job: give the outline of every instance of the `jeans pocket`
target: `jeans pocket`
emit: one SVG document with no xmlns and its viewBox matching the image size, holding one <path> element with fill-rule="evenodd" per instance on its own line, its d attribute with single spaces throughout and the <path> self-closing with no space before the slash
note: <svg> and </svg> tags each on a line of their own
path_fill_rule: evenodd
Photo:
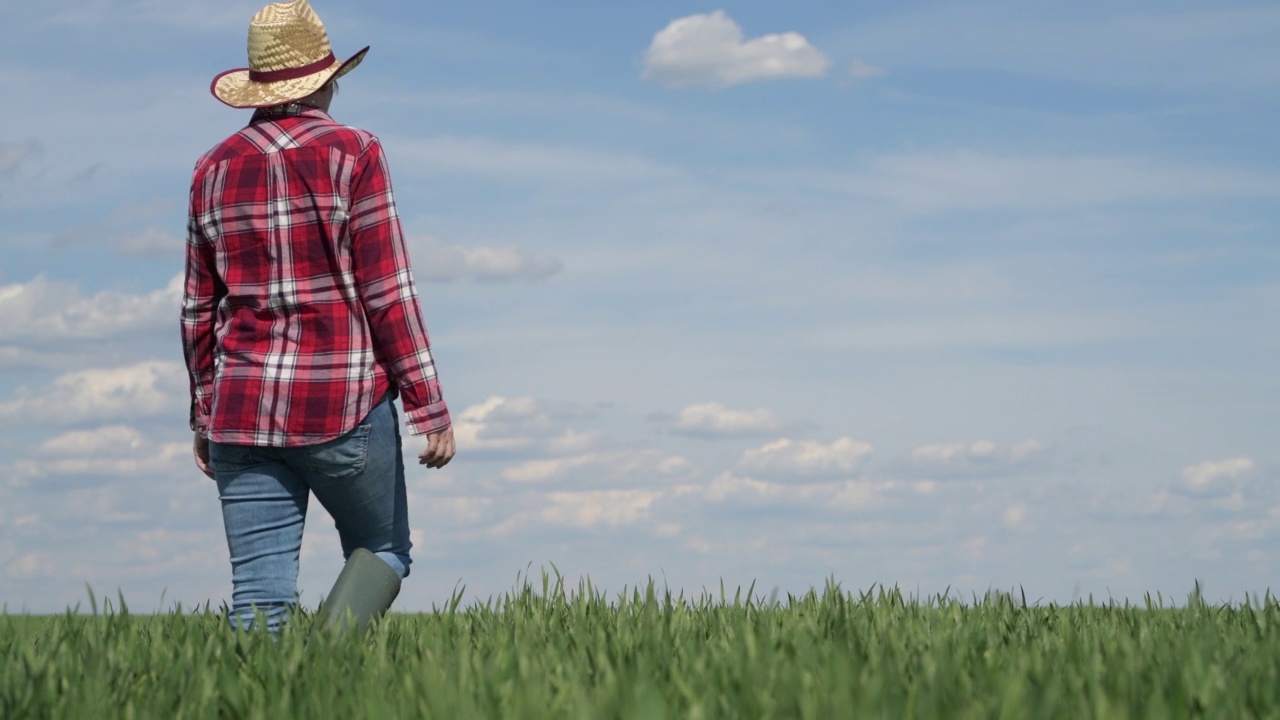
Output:
<svg viewBox="0 0 1280 720">
<path fill-rule="evenodd" d="M 251 446 L 227 444 L 210 442 L 210 464 L 216 473 L 221 473 L 236 472 L 257 463 L 253 455 Z"/>
<path fill-rule="evenodd" d="M 340 479 L 353 477 L 363 472 L 366 464 L 370 433 L 373 427 L 368 424 L 361 424 L 339 438 L 311 447 L 307 454 L 307 461 L 312 472 L 330 479 Z"/>
</svg>

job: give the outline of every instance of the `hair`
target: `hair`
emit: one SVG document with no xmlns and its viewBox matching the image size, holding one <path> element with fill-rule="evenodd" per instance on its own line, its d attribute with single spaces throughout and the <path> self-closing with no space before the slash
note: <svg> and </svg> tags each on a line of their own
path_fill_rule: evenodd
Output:
<svg viewBox="0 0 1280 720">
<path fill-rule="evenodd" d="M 337 96 L 339 88 L 338 80 L 335 76 L 319 88 L 308 95 L 308 97 L 327 88 L 331 88 L 333 96 Z M 270 113 L 273 109 L 281 108 L 306 98 L 299 98 L 268 107 L 258 108 L 258 110 Z"/>
</svg>

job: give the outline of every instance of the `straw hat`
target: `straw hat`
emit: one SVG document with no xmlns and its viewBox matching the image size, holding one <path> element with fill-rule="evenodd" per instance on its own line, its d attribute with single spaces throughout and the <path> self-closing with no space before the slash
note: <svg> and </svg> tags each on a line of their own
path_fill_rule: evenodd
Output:
<svg viewBox="0 0 1280 720">
<path fill-rule="evenodd" d="M 332 79 L 340 77 L 356 67 L 370 48 L 364 48 L 344 62 L 334 56 L 323 23 L 306 0 L 293 0 L 269 5 L 260 10 L 251 20 L 248 35 L 248 53 L 249 67 L 230 70 L 215 77 L 211 85 L 211 93 L 225 104 L 238 108 L 270 107 L 300 99 L 319 89 Z"/>
</svg>

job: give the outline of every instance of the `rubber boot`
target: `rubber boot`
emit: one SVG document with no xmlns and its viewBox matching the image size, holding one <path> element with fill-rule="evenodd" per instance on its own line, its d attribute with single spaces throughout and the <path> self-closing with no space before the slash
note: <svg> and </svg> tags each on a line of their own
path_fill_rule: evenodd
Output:
<svg viewBox="0 0 1280 720">
<path fill-rule="evenodd" d="M 319 609 L 311 631 L 311 639 L 321 632 L 345 633 L 353 627 L 359 632 L 363 632 L 372 620 L 383 615 L 397 596 L 401 586 L 401 578 L 385 561 L 366 549 L 358 548 L 352 552 L 329 594 Z"/>
</svg>

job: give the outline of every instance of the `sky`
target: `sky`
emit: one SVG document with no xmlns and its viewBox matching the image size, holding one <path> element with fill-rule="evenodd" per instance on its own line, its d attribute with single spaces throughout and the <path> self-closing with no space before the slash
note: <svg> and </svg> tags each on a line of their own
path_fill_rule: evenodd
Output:
<svg viewBox="0 0 1280 720">
<path fill-rule="evenodd" d="M 1280 586 L 1280 221 L 1280 148 L 1273 129 L 1280 99 L 1280 8 L 1268 2 L 865 2 L 440 3 L 314 0 L 339 56 L 373 46 L 363 64 L 343 80 L 331 114 L 383 140 L 459 453 L 444 470 L 408 469 L 414 566 L 395 608 L 427 612 L 462 587 L 467 602 L 498 596 L 546 569 L 613 594 L 652 580 L 689 596 L 737 586 L 783 597 L 834 581 L 849 591 L 894 586 L 919 597 L 1019 590 L 1032 602 L 1183 600 L 1198 581 L 1212 602 L 1237 602 Z M 230 569 L 215 485 L 194 468 L 178 322 L 188 186 L 196 158 L 249 120 L 208 95 L 214 75 L 246 64 L 245 35 L 256 1 L 71 0 L 53 4 L 0 0 L 0 604 L 11 612 L 56 612 L 120 593 L 135 611 L 230 602 Z M 333 521 L 313 501 L 302 552 L 301 602 L 315 606 L 343 565 Z"/>
</svg>

